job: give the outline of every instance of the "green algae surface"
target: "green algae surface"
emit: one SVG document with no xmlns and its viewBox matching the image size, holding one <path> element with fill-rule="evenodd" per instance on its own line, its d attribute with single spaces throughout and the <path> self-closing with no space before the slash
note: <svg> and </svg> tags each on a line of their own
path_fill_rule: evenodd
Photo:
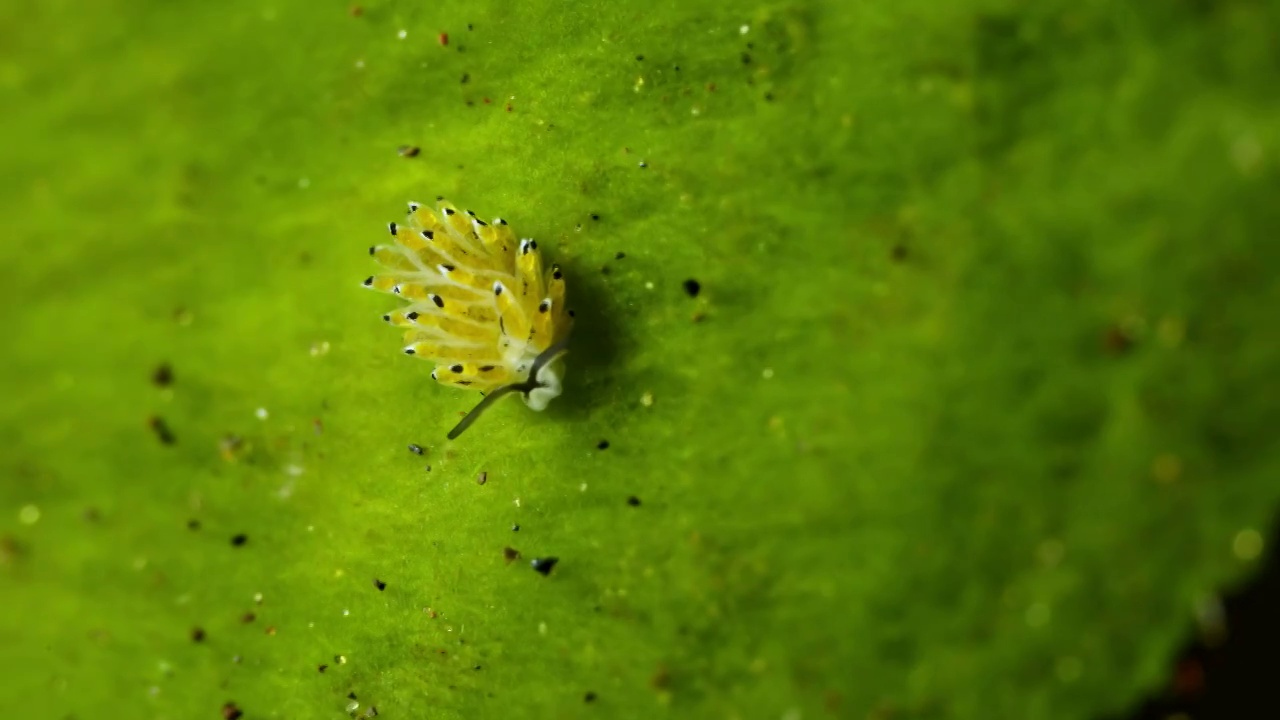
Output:
<svg viewBox="0 0 1280 720">
<path fill-rule="evenodd" d="M 26 717 L 463 718 L 1088 718 L 1119 711 L 1167 682 L 1171 657 L 1205 602 L 1247 576 L 1263 552 L 1280 489 L 1279 404 L 1267 388 L 1280 368 L 1280 242 L 1280 56 L 1275 3 L 1192 0 L 1138 4 L 1049 0 L 709 2 L 229 2 L 205 5 L 94 0 L 0 7 L 0 328 L 0 702 Z M 410 202 L 442 195 L 486 218 L 500 215 L 565 267 L 577 321 L 564 395 L 540 414 L 508 399 L 453 443 L 443 436 L 478 396 L 438 386 L 378 317 L 396 303 L 358 287 L 375 268 L 366 253 Z M 529 562 L 558 558 L 545 576 Z"/>
</svg>

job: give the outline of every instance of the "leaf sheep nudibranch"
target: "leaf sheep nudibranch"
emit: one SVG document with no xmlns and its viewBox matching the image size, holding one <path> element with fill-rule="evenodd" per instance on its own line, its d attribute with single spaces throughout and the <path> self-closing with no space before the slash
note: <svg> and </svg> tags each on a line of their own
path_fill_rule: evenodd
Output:
<svg viewBox="0 0 1280 720">
<path fill-rule="evenodd" d="M 555 264 L 545 271 L 536 241 L 517 238 L 504 219 L 486 223 L 469 211 L 458 211 L 451 203 L 440 201 L 438 214 L 412 202 L 405 223 L 388 225 L 393 243 L 371 247 L 369 252 L 385 271 L 365 279 L 363 286 L 399 296 L 410 304 L 382 316 L 385 321 L 405 330 L 405 353 L 436 363 L 431 376 L 442 384 L 479 390 L 487 396 L 447 435 L 455 439 L 489 406 L 506 394 L 519 392 L 528 406 L 540 411 L 561 392 L 563 359 L 574 314 L 565 307 L 565 285 L 562 270 Z"/>
</svg>

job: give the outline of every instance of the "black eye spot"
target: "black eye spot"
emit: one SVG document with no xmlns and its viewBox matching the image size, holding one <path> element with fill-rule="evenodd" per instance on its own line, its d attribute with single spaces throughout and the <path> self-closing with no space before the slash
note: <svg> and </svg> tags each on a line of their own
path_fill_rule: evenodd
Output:
<svg viewBox="0 0 1280 720">
<path fill-rule="evenodd" d="M 541 313 L 545 313 L 549 311 L 552 302 L 548 299 L 544 299 L 538 306 L 538 311 Z"/>
<path fill-rule="evenodd" d="M 463 211 L 465 212 L 464 213 L 469 216 L 473 218 L 475 217 L 475 213 L 468 209 Z"/>
<path fill-rule="evenodd" d="M 499 296 L 502 294 L 503 288 L 501 284 L 495 284 L 494 291 L 494 296 Z"/>
<path fill-rule="evenodd" d="M 502 218 L 495 218 L 494 223 L 498 225 L 507 225 L 508 223 Z"/>
<path fill-rule="evenodd" d="M 453 209 L 449 208 L 445 208 L 443 212 L 447 216 L 451 216 L 456 213 Z"/>
<path fill-rule="evenodd" d="M 374 279 L 373 276 L 369 276 L 362 284 L 366 287 L 370 287 L 373 283 Z"/>
<path fill-rule="evenodd" d="M 407 348 L 404 350 L 405 354 L 411 355 L 415 354 L 415 350 L 412 348 Z"/>
<path fill-rule="evenodd" d="M 472 381 L 466 380 L 468 381 L 456 381 L 456 383 L 455 384 L 463 386 L 468 386 L 472 384 Z"/>
<path fill-rule="evenodd" d="M 490 365 L 480 366 L 479 369 L 480 372 L 488 372 L 494 370 L 496 366 Z"/>
<path fill-rule="evenodd" d="M 485 222 L 477 218 L 473 220 L 475 224 L 481 227 L 483 227 L 487 225 Z"/>
<path fill-rule="evenodd" d="M 407 314 L 406 317 L 411 320 L 416 320 L 419 316 L 419 312 L 414 311 Z"/>
<path fill-rule="evenodd" d="M 390 318 L 391 319 L 389 314 L 384 314 L 382 317 L 384 321 L 390 322 Z"/>
<path fill-rule="evenodd" d="M 431 298 L 434 304 L 439 308 L 444 308 L 444 301 L 440 296 L 433 294 Z"/>
<path fill-rule="evenodd" d="M 420 233 L 423 238 L 429 240 L 433 240 L 434 236 L 433 232 L 429 230 L 424 230 Z"/>
<path fill-rule="evenodd" d="M 455 374 L 463 372 L 463 366 L 460 364 L 455 364 L 450 367 L 451 372 L 455 373 Z"/>
<path fill-rule="evenodd" d="M 445 272 L 451 272 L 455 270 L 455 266 L 447 264 L 443 264 L 439 266 Z"/>
<path fill-rule="evenodd" d="M 395 222 L 391 222 L 388 226 L 390 234 L 393 236 L 397 236 L 397 225 Z"/>
<path fill-rule="evenodd" d="M 374 246 L 370 246 L 369 251 L 369 255 L 372 256 L 374 255 L 376 251 L 376 247 Z"/>
</svg>

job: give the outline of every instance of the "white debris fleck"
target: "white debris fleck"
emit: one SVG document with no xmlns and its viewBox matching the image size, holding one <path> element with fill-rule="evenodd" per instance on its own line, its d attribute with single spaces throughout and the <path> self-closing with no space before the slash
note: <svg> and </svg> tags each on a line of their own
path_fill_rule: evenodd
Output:
<svg viewBox="0 0 1280 720">
<path fill-rule="evenodd" d="M 653 396 L 651 392 L 646 392 L 641 396 L 640 401 L 641 405 L 645 407 L 651 407 L 654 401 Z"/>
<path fill-rule="evenodd" d="M 298 182 L 298 187 L 301 189 L 307 189 L 311 183 L 310 179 L 306 177 L 301 177 Z"/>
<path fill-rule="evenodd" d="M 342 613 L 343 617 L 351 615 L 349 609 L 343 609 Z"/>
<path fill-rule="evenodd" d="M 750 30 L 749 25 L 745 24 L 740 26 L 739 31 L 741 35 L 747 35 Z"/>
<path fill-rule="evenodd" d="M 255 416 L 260 420 L 265 420 L 269 418 L 269 413 L 267 409 L 263 407 L 259 407 L 255 412 Z"/>
<path fill-rule="evenodd" d="M 400 29 L 397 34 L 397 38 L 403 40 L 407 37 L 407 29 Z"/>
<path fill-rule="evenodd" d="M 365 61 L 362 59 L 357 59 L 354 64 L 355 69 L 364 69 L 365 65 Z"/>
<path fill-rule="evenodd" d="M 774 370 L 771 368 L 765 368 L 762 372 L 762 377 L 765 379 L 770 379 L 774 377 Z"/>
<path fill-rule="evenodd" d="M 310 349 L 310 354 L 314 357 L 322 356 L 328 353 L 330 349 L 330 343 L 327 341 L 322 341 L 315 343 L 313 343 Z"/>
</svg>

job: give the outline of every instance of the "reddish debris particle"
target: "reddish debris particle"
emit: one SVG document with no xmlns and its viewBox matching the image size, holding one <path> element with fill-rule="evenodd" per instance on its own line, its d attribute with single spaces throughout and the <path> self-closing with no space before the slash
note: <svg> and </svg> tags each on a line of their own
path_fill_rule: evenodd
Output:
<svg viewBox="0 0 1280 720">
<path fill-rule="evenodd" d="M 171 445 L 176 442 L 176 438 L 170 429 L 162 418 L 156 415 L 151 415 L 148 420 L 148 425 L 163 445 Z"/>
<path fill-rule="evenodd" d="M 373 581 L 373 585 L 380 591 L 384 591 L 386 587 L 386 583 L 374 577 Z"/>
<path fill-rule="evenodd" d="M 226 720 L 238 720 L 244 715 L 234 702 L 226 702 L 221 709 L 222 717 Z"/>
<path fill-rule="evenodd" d="M 402 157 L 406 157 L 410 158 L 418 156 L 420 152 L 420 147 L 413 145 L 402 145 L 398 147 L 398 154 Z"/>
<path fill-rule="evenodd" d="M 715 92 L 716 88 L 716 84 L 712 82 L 713 83 L 707 83 L 706 88 L 707 92 Z"/>
<path fill-rule="evenodd" d="M 504 109 L 508 112 L 512 112 L 513 110 L 513 106 L 511 103 L 507 103 Z"/>
<path fill-rule="evenodd" d="M 448 46 L 449 37 L 447 33 L 443 32 L 438 34 L 438 41 L 441 46 Z"/>
<path fill-rule="evenodd" d="M 536 558 L 532 559 L 530 565 L 535 571 L 545 576 L 549 575 L 553 568 L 558 562 L 558 558 L 554 557 L 546 557 L 544 558 Z"/>
<path fill-rule="evenodd" d="M 488 97 L 484 97 L 482 100 L 484 104 L 489 104 L 492 102 L 491 101 Z"/>
<path fill-rule="evenodd" d="M 1106 332 L 1103 340 L 1104 346 L 1108 352 L 1114 355 L 1124 354 L 1130 350 L 1133 344 L 1133 339 L 1126 331 L 1117 326 L 1111 326 Z"/>
<path fill-rule="evenodd" d="M 364 12 L 364 8 L 359 5 L 354 5 L 350 7 L 349 12 L 352 17 L 358 17 L 362 16 Z"/>
<path fill-rule="evenodd" d="M 256 619 L 256 615 L 251 612 L 245 612 L 241 618 L 241 622 L 247 624 L 254 622 Z"/>
<path fill-rule="evenodd" d="M 270 626 L 266 628 L 265 633 L 270 636 L 276 635 L 277 631 L 276 626 Z"/>
<path fill-rule="evenodd" d="M 503 556 L 505 561 L 509 564 L 520 557 L 519 551 L 511 547 L 508 546 L 503 548 Z"/>
<path fill-rule="evenodd" d="M 633 495 L 627 498 L 627 504 L 633 507 L 641 506 L 641 501 L 638 497 Z"/>
<path fill-rule="evenodd" d="M 1204 670 L 1199 661 L 1192 658 L 1183 660 L 1178 664 L 1173 679 L 1172 688 L 1174 695 L 1184 698 L 1199 695 L 1204 687 Z"/>
<path fill-rule="evenodd" d="M 650 680 L 651 687 L 658 690 L 666 689 L 670 684 L 670 673 L 668 669 L 665 665 L 659 665 Z"/>
<path fill-rule="evenodd" d="M 153 372 L 152 377 L 152 381 L 156 386 L 163 387 L 169 386 L 173 381 L 173 374 L 171 366 L 167 363 L 161 363 Z"/>
<path fill-rule="evenodd" d="M 236 547 L 243 546 L 247 541 L 247 535 L 243 533 L 234 535 L 231 539 L 231 544 Z"/>
</svg>

